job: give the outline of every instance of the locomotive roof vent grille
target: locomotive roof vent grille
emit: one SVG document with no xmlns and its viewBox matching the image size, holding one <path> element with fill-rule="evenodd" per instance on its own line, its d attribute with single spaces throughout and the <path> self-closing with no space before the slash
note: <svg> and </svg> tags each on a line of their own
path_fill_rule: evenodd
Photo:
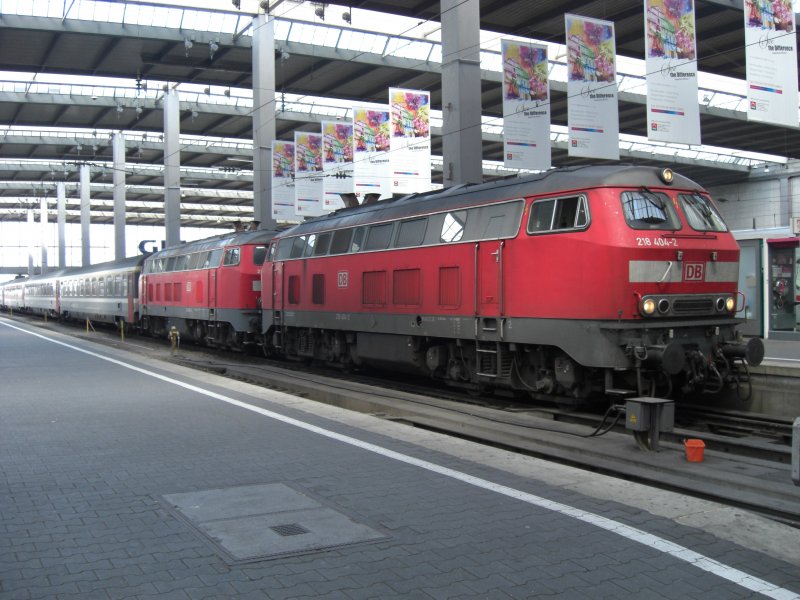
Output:
<svg viewBox="0 0 800 600">
<path fill-rule="evenodd" d="M 712 298 L 679 298 L 674 300 L 673 305 L 673 314 L 678 315 L 692 315 L 709 314 L 714 312 L 714 302 Z"/>
</svg>

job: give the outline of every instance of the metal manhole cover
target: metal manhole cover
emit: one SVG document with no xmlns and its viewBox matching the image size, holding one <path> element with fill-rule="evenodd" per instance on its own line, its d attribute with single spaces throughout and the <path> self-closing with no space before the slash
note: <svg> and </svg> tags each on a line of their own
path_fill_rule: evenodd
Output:
<svg viewBox="0 0 800 600">
<path fill-rule="evenodd" d="M 167 495 L 163 497 L 176 513 L 210 541 L 233 562 L 261 560 L 290 555 L 309 553 L 352 544 L 377 541 L 389 536 L 361 523 L 307 495 L 282 484 L 265 484 Z"/>
</svg>

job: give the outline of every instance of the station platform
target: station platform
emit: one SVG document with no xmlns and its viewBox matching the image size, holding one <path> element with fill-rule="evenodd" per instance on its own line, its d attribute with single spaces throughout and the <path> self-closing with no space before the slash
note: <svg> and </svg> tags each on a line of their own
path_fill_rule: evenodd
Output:
<svg viewBox="0 0 800 600">
<path fill-rule="evenodd" d="M 743 511 L 491 448 L 102 346 L 0 318 L 0 471 L 0 599 L 63 599 L 339 598 L 559 598 L 800 599 L 800 531 Z"/>
</svg>

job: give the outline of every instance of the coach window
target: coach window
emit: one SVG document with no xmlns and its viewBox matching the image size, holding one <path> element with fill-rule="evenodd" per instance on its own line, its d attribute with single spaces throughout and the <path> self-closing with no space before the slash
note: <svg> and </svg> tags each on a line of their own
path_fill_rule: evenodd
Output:
<svg viewBox="0 0 800 600">
<path fill-rule="evenodd" d="M 254 247 L 253 254 L 253 264 L 257 266 L 261 266 L 265 261 L 266 256 L 267 252 L 267 247 L 264 245 L 259 245 Z"/>
<path fill-rule="evenodd" d="M 463 237 L 467 216 L 467 211 L 457 211 L 446 214 L 440 236 L 441 242 L 454 242 L 459 241 Z"/>
<path fill-rule="evenodd" d="M 188 266 L 188 255 L 181 255 L 176 258 L 175 270 L 180 271 L 187 270 Z"/>
<path fill-rule="evenodd" d="M 665 194 L 651 192 L 645 189 L 622 192 L 621 198 L 625 220 L 631 228 L 639 230 L 675 230 L 680 229 L 680 224 L 671 201 Z"/>
<path fill-rule="evenodd" d="M 390 243 L 393 229 L 393 223 L 387 223 L 389 224 L 374 225 L 370 227 L 366 243 L 364 249 L 368 251 L 373 250 L 382 250 L 388 248 Z"/>
<path fill-rule="evenodd" d="M 412 219 L 401 222 L 399 228 L 395 245 L 397 248 L 418 246 L 422 244 L 425 234 L 427 222 L 427 218 L 420 218 L 418 219 Z"/>
<path fill-rule="evenodd" d="M 352 228 L 348 228 L 346 229 L 341 229 L 334 232 L 329 253 L 332 255 L 345 253 L 349 251 L 352 232 Z"/>
</svg>

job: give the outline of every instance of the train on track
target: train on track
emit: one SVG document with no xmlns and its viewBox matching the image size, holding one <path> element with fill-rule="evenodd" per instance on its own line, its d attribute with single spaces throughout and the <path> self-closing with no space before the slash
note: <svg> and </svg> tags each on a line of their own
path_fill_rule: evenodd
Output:
<svg viewBox="0 0 800 600">
<path fill-rule="evenodd" d="M 271 354 L 351 368 L 366 365 L 418 373 L 472 391 L 505 389 L 537 398 L 582 399 L 608 394 L 679 396 L 719 392 L 763 359 L 763 342 L 757 338 L 742 340 L 735 314 L 744 301 L 738 289 L 739 249 L 706 189 L 670 170 L 633 166 L 590 166 L 559 169 L 485 184 L 466 185 L 346 208 L 278 232 L 261 230 L 224 235 L 159 251 L 150 256 L 9 282 L 0 287 L 0 304 L 7 309 L 111 321 L 162 336 L 170 327 L 200 343 L 237 348 L 258 347 Z"/>
</svg>

